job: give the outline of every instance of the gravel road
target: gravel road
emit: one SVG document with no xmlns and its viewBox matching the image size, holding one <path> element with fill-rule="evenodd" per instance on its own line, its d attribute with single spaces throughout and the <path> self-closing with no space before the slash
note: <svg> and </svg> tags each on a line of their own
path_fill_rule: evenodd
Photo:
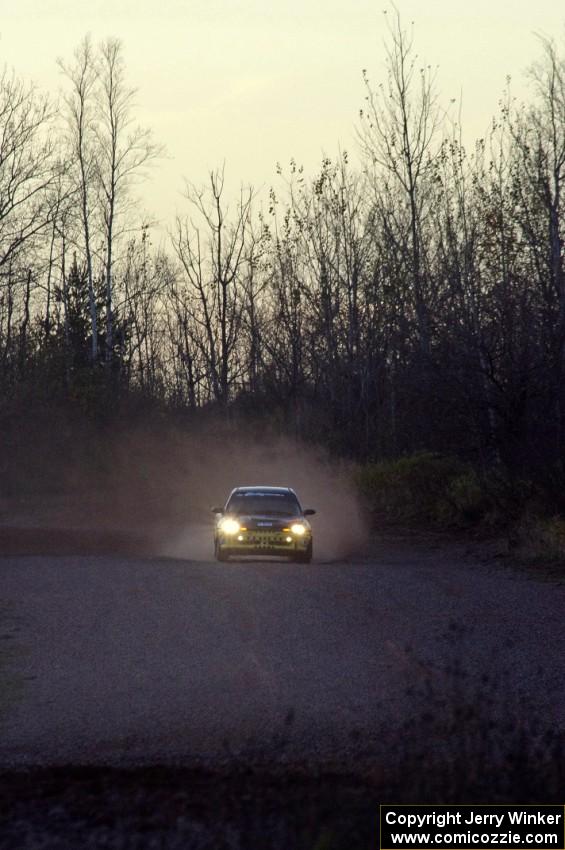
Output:
<svg viewBox="0 0 565 850">
<path fill-rule="evenodd" d="M 413 692 L 453 688 L 445 667 L 460 663 L 470 689 L 494 688 L 502 702 L 525 698 L 552 724 L 564 725 L 565 586 L 535 580 L 461 544 L 447 546 L 389 541 L 374 545 L 369 556 L 352 561 L 317 563 L 307 566 L 272 561 L 229 563 L 108 556 L 7 556 L 0 559 L 0 714 L 0 767 L 46 764 L 85 763 L 124 765 L 152 762 L 183 764 L 264 754 L 284 760 L 303 758 L 326 763 L 347 757 L 358 758 L 367 741 L 382 742 L 390 729 L 414 718 L 423 706 Z"/>
</svg>

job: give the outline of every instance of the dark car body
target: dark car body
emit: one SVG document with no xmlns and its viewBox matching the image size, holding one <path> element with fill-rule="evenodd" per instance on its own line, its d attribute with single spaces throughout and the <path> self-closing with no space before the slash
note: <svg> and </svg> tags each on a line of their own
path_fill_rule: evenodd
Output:
<svg viewBox="0 0 565 850">
<path fill-rule="evenodd" d="M 312 557 L 312 529 L 306 517 L 315 513 L 312 509 L 304 511 L 294 491 L 289 487 L 256 486 L 236 487 L 231 493 L 224 508 L 213 508 L 217 516 L 214 534 L 214 552 L 217 560 L 224 561 L 231 556 L 286 556 L 298 562 L 309 563 Z"/>
</svg>

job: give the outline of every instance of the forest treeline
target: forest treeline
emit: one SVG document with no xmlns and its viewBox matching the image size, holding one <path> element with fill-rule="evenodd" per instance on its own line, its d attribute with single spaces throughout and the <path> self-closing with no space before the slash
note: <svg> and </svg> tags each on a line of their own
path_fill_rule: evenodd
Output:
<svg viewBox="0 0 565 850">
<path fill-rule="evenodd" d="M 471 146 L 463 144 L 460 127 L 440 105 L 433 68 L 420 66 L 410 34 L 397 16 L 389 27 L 386 61 L 377 83 L 364 72 L 364 99 L 356 130 L 358 154 L 325 158 L 313 178 L 294 162 L 278 170 L 277 188 L 256 197 L 250 188 L 228 199 L 222 169 L 212 173 L 206 186 L 186 186 L 186 212 L 170 226 L 168 245 L 157 249 L 135 203 L 137 185 L 163 153 L 150 131 L 136 125 L 134 92 L 128 85 L 121 43 L 113 38 L 98 46 L 85 38 L 69 62 L 60 61 L 64 93 L 57 104 L 7 70 L 0 79 L 0 368 L 1 428 L 10 428 L 27 411 L 68 404 L 90 416 L 109 416 L 126 402 L 197 417 L 209 410 L 231 419 L 259 419 L 356 460 L 381 460 L 423 450 L 454 454 L 483 471 L 500 469 L 512 477 L 538 480 L 558 494 L 565 491 L 565 213 L 565 56 L 553 41 L 541 41 L 539 61 L 530 70 L 531 100 L 523 105 L 506 92 L 488 133 Z"/>
</svg>

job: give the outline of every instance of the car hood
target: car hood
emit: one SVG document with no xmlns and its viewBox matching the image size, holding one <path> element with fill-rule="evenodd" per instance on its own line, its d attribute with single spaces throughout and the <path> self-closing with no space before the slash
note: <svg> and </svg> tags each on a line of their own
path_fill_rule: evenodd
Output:
<svg viewBox="0 0 565 850">
<path fill-rule="evenodd" d="M 289 527 L 294 523 L 299 522 L 310 528 L 309 524 L 302 516 L 284 517 L 284 518 L 265 515 L 239 515 L 237 518 L 241 525 L 250 529 L 281 530 Z"/>
</svg>

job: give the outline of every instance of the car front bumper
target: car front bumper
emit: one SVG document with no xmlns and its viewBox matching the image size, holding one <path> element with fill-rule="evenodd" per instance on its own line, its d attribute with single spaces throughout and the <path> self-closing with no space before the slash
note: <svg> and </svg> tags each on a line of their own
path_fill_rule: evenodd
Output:
<svg viewBox="0 0 565 850">
<path fill-rule="evenodd" d="M 312 538 L 311 534 L 306 534 L 300 537 L 283 532 L 266 532 L 252 530 L 235 535 L 218 534 L 217 542 L 222 551 L 242 555 L 285 555 L 302 554 L 306 552 L 311 544 Z"/>
</svg>

